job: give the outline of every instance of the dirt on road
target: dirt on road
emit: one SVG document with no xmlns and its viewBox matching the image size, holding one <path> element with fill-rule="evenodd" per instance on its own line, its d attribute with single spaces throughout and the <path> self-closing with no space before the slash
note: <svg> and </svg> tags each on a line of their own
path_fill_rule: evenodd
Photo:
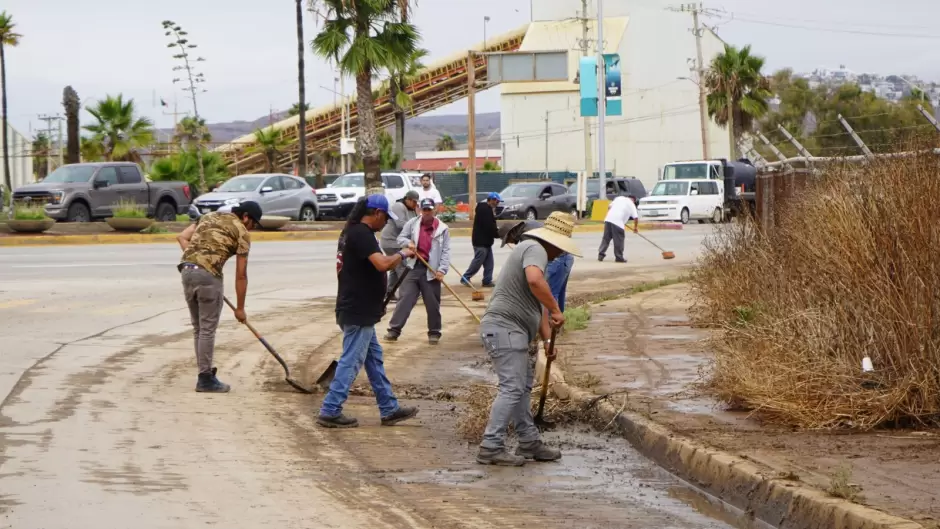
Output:
<svg viewBox="0 0 940 529">
<path fill-rule="evenodd" d="M 0 408 L 0 527 L 57 529 L 62 528 L 296 527 L 301 528 L 459 528 L 536 526 L 550 528 L 699 528 L 750 527 L 734 513 L 714 504 L 638 454 L 622 440 L 580 426 L 546 434 L 545 438 L 564 449 L 564 458 L 557 464 L 532 464 L 520 469 L 483 467 L 474 462 L 475 448 L 457 436 L 455 422 L 461 410 L 460 388 L 494 381 L 476 335 L 476 326 L 454 299 L 444 298 L 445 335 L 440 347 L 426 347 L 422 305 L 417 307 L 400 342 L 385 348 L 386 369 L 402 400 L 422 408 L 417 420 L 393 428 L 381 427 L 373 399 L 367 396 L 352 396 L 345 410 L 360 419 L 360 428 L 342 431 L 320 429 L 313 423 L 322 395 L 301 395 L 283 383 L 283 373 L 250 333 L 226 316 L 218 335 L 216 356 L 221 378 L 234 386 L 226 396 L 194 393 L 195 375 L 191 333 L 140 336 L 131 324 L 67 344 L 28 370 Z M 252 323 L 279 349 L 302 381 L 310 384 L 341 348 L 330 299 L 252 316 Z M 594 277 L 571 284 L 575 293 L 591 290 L 582 286 L 622 284 L 622 279 Z M 155 316 L 152 322 L 179 323 L 188 316 L 181 311 Z M 482 314 L 483 304 L 472 305 Z"/>
<path fill-rule="evenodd" d="M 860 487 L 860 495 L 855 501 L 892 514 L 917 521 L 926 527 L 940 527 L 940 431 L 880 431 L 868 433 L 822 432 L 800 432 L 758 424 L 745 413 L 725 411 L 708 398 L 696 395 L 690 388 L 704 376 L 709 356 L 702 341 L 708 331 L 691 327 L 686 313 L 690 303 L 686 285 L 676 285 L 591 306 L 592 318 L 586 329 L 565 335 L 559 342 L 570 380 L 588 384 L 595 393 L 625 393 L 631 409 L 669 427 L 672 431 L 749 460 L 763 467 L 768 478 L 797 479 L 822 490 L 828 490 L 835 480 Z"/>
</svg>

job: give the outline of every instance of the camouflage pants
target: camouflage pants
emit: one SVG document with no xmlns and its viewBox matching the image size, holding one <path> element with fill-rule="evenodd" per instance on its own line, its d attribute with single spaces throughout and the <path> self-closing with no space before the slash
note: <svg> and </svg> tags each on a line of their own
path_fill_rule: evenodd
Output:
<svg viewBox="0 0 940 529">
<path fill-rule="evenodd" d="M 182 282 L 184 294 L 190 313 L 194 334 L 194 344 L 197 363 L 200 374 L 211 374 L 213 359 L 215 335 L 218 326 L 223 305 L 223 280 L 202 269 L 183 269 L 182 274 Z"/>
</svg>

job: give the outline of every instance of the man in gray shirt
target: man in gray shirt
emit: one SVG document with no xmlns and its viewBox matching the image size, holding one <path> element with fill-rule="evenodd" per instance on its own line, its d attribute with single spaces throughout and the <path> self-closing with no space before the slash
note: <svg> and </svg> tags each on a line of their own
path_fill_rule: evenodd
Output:
<svg viewBox="0 0 940 529">
<path fill-rule="evenodd" d="M 481 338 L 499 379 L 499 388 L 476 460 L 480 463 L 520 467 L 529 459 L 540 461 L 555 461 L 561 457 L 561 452 L 544 444 L 532 417 L 530 401 L 535 369 L 538 336 L 544 340 L 547 355 L 552 326 L 558 328 L 564 324 L 565 318 L 552 294 L 544 274 L 549 262 L 565 252 L 580 257 L 580 251 L 572 239 L 574 220 L 570 214 L 557 212 L 550 215 L 542 227 L 526 233 L 528 238 L 517 245 L 503 267 L 480 327 Z M 505 450 L 505 439 L 510 422 L 514 427 L 520 443 L 514 455 Z M 549 318 L 543 318 L 543 306 L 548 312 Z"/>
<path fill-rule="evenodd" d="M 401 201 L 396 202 L 391 206 L 390 210 L 397 218 L 390 217 L 388 222 L 381 233 L 380 243 L 383 253 L 387 256 L 394 255 L 402 249 L 397 240 L 403 228 L 408 221 L 418 216 L 418 192 L 410 189 Z M 398 266 L 390 271 L 387 284 L 387 291 L 391 292 L 401 275 L 406 273 L 404 261 Z"/>
</svg>

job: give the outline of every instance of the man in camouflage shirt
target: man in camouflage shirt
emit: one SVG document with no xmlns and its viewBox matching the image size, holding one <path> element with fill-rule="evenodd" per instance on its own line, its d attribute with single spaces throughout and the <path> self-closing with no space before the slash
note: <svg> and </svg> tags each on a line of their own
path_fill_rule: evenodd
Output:
<svg viewBox="0 0 940 529">
<path fill-rule="evenodd" d="M 218 380 L 213 364 L 214 341 L 223 305 L 223 266 L 232 255 L 236 255 L 236 286 L 237 306 L 234 317 L 240 322 L 245 322 L 247 318 L 244 310 L 247 287 L 247 260 L 250 248 L 249 231 L 261 222 L 262 210 L 257 203 L 248 201 L 232 208 L 231 213 L 223 212 L 210 213 L 201 217 L 179 235 L 178 241 L 184 253 L 178 268 L 181 272 L 184 295 L 188 305 L 194 330 L 195 352 L 199 371 L 196 392 L 224 393 L 229 391 L 230 386 Z"/>
</svg>

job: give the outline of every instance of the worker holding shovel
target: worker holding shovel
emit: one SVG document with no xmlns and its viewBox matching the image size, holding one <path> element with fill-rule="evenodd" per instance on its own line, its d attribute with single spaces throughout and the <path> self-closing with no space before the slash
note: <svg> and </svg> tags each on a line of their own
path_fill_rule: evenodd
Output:
<svg viewBox="0 0 940 529">
<path fill-rule="evenodd" d="M 399 245 L 415 252 L 421 258 L 407 262 L 408 274 L 400 288 L 400 299 L 393 313 L 385 340 L 397 341 L 420 295 L 426 308 L 428 324 L 428 339 L 430 345 L 438 345 L 442 334 L 441 299 L 441 290 L 443 278 L 450 268 L 450 238 L 448 226 L 435 216 L 436 205 L 433 199 L 425 198 L 420 201 L 421 216 L 411 220 L 405 225 L 398 239 Z"/>
<path fill-rule="evenodd" d="M 414 254 L 410 249 L 404 249 L 391 256 L 383 255 L 375 236 L 395 214 L 390 212 L 387 198 L 383 195 L 370 195 L 359 200 L 351 212 L 341 236 L 338 259 L 339 285 L 336 303 L 336 319 L 343 332 L 343 350 L 327 395 L 324 399 L 317 420 L 318 425 L 327 428 L 351 428 L 359 426 L 357 419 L 342 414 L 342 407 L 361 368 L 365 368 L 380 411 L 382 426 L 391 426 L 416 416 L 418 408 L 399 405 L 385 372 L 382 348 L 376 337 L 375 326 L 384 315 L 384 298 L 387 290 L 386 273 Z"/>
<path fill-rule="evenodd" d="M 262 216 L 262 209 L 256 202 L 246 201 L 232 208 L 231 212 L 214 212 L 200 217 L 176 238 L 183 252 L 178 268 L 181 273 L 184 295 L 189 309 L 194 332 L 195 352 L 199 371 L 196 392 L 225 393 L 230 390 L 230 386 L 218 380 L 213 362 L 215 336 L 223 306 L 223 288 L 222 271 L 225 263 L 231 256 L 236 255 L 236 299 L 235 317 L 240 322 L 246 322 L 245 301 L 247 289 L 247 261 L 250 248 L 249 231 L 259 224 Z"/>
<path fill-rule="evenodd" d="M 559 304 L 560 311 L 564 312 L 566 304 L 566 289 L 574 261 L 574 256 L 568 253 L 564 253 L 551 261 L 546 269 L 545 276 L 553 296 Z M 502 241 L 501 248 L 509 244 L 515 245 L 524 240 L 527 232 L 543 227 L 543 223 L 538 221 L 521 221 L 516 224 L 503 230 L 501 237 Z"/>
<path fill-rule="evenodd" d="M 580 251 L 572 238 L 574 222 L 570 215 L 556 212 L 549 216 L 542 227 L 526 233 L 526 239 L 518 243 L 503 267 L 480 327 L 481 338 L 498 377 L 498 393 L 493 405 L 476 460 L 480 463 L 509 466 L 521 466 L 529 459 L 540 461 L 553 461 L 561 458 L 561 451 L 543 444 L 531 412 L 530 399 L 534 378 L 538 337 L 542 338 L 546 345 L 545 350 L 554 356 L 556 350 L 549 347 L 552 327 L 559 328 L 564 324 L 565 318 L 549 287 L 544 274 L 550 261 L 565 253 L 580 256 Z M 519 440 L 519 445 L 514 455 L 505 449 L 505 438 L 511 421 Z M 543 307 L 548 310 L 550 320 L 543 322 Z"/>
</svg>

